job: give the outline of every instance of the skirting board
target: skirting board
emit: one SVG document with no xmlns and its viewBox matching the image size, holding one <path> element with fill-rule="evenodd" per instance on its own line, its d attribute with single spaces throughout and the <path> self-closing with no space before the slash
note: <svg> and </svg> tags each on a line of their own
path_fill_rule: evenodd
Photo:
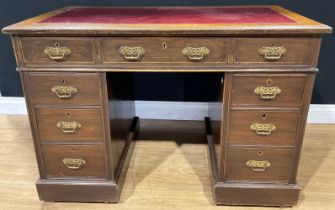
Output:
<svg viewBox="0 0 335 210">
<path fill-rule="evenodd" d="M 204 117 L 208 116 L 208 107 L 207 103 L 199 102 L 178 102 L 156 101 L 135 101 L 136 112 L 136 116 L 138 116 L 142 119 L 155 119 L 178 120 L 199 120 L 203 121 Z M 312 123 L 335 124 L 335 105 L 324 105 L 312 104 L 309 111 L 307 123 Z M 0 115 L 16 115 L 27 114 L 25 102 L 24 98 L 20 97 L 0 97 Z"/>
</svg>

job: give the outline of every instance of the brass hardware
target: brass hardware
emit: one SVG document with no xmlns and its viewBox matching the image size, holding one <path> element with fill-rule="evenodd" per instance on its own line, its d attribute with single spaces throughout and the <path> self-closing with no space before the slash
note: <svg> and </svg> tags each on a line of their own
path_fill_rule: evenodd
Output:
<svg viewBox="0 0 335 210">
<path fill-rule="evenodd" d="M 54 94 L 55 93 L 58 98 L 60 98 L 65 99 L 70 98 L 75 94 L 78 92 L 77 88 L 73 86 L 66 86 L 56 85 L 51 88 L 51 90 Z"/>
<path fill-rule="evenodd" d="M 265 100 L 271 100 L 276 98 L 277 94 L 279 94 L 281 93 L 281 89 L 278 87 L 267 87 L 259 86 L 261 87 L 257 87 L 254 89 L 254 93 L 260 96 L 260 98 L 264 99 Z"/>
<path fill-rule="evenodd" d="M 257 172 L 263 172 L 272 165 L 271 164 L 271 163 L 266 160 L 262 161 L 252 160 L 248 160 L 246 163 L 246 164 L 252 171 Z"/>
<path fill-rule="evenodd" d="M 189 60 L 194 61 L 199 61 L 203 59 L 203 58 L 209 54 L 209 49 L 206 47 L 201 47 L 197 48 L 191 47 L 185 47 L 182 52 L 185 56 L 187 56 Z"/>
<path fill-rule="evenodd" d="M 55 43 L 55 47 L 46 47 L 44 51 L 44 53 L 48 55 L 50 59 L 54 60 L 55 61 L 60 61 L 64 60 L 67 55 L 71 54 L 71 50 L 67 47 L 60 47 L 60 45 L 59 43 Z"/>
<path fill-rule="evenodd" d="M 124 58 L 130 61 L 136 61 L 140 60 L 142 56 L 145 52 L 145 49 L 141 47 L 133 47 L 122 46 L 119 50 L 120 54 L 124 56 Z"/>
<path fill-rule="evenodd" d="M 274 46 L 269 47 L 265 46 L 259 49 L 259 51 L 260 55 L 263 55 L 265 59 L 275 61 L 275 60 L 279 60 L 282 56 L 283 55 L 287 52 L 287 49 L 285 47 L 279 46 L 278 47 Z"/>
<path fill-rule="evenodd" d="M 263 136 L 267 136 L 271 134 L 271 133 L 273 133 L 271 132 L 276 130 L 276 126 L 270 123 L 266 124 L 256 123 L 254 123 L 250 125 L 250 129 L 256 133 L 258 135 Z"/>
<path fill-rule="evenodd" d="M 60 128 L 63 133 L 72 134 L 74 134 L 78 129 L 82 127 L 83 126 L 79 123 L 74 121 L 70 122 L 63 121 L 59 121 L 56 125 L 59 129 Z"/>
<path fill-rule="evenodd" d="M 86 161 L 84 159 L 80 158 L 63 158 L 63 160 L 62 161 L 65 166 L 70 169 L 76 170 L 82 168 L 80 167 L 86 164 Z"/>
</svg>

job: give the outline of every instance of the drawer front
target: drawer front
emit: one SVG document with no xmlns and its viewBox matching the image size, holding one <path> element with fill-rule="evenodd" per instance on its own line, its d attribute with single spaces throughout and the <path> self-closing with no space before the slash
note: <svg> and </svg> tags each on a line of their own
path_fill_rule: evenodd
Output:
<svg viewBox="0 0 335 210">
<path fill-rule="evenodd" d="M 93 39 L 87 38 L 81 38 L 77 37 L 73 38 L 69 37 L 24 37 L 20 39 L 20 45 L 22 52 L 22 56 L 23 62 L 27 64 L 44 65 L 44 64 L 51 65 L 59 65 L 74 64 L 78 65 L 83 64 L 91 64 L 95 63 L 96 55 L 94 48 L 94 44 Z"/>
<path fill-rule="evenodd" d="M 274 183 L 279 182 L 288 183 L 292 171 L 293 149 L 271 149 L 261 148 L 229 147 L 228 151 L 228 155 L 226 179 L 228 181 L 234 181 L 257 182 L 272 182 Z"/>
<path fill-rule="evenodd" d="M 101 102 L 101 98 L 100 85 L 101 87 L 100 75 L 97 73 L 28 73 L 28 80 L 30 91 L 31 96 L 31 100 L 33 104 L 47 105 L 52 105 L 56 104 L 63 105 L 99 105 Z"/>
<path fill-rule="evenodd" d="M 103 141 L 104 139 L 103 126 L 100 109 L 61 109 L 35 108 L 35 112 L 37 120 L 37 124 L 40 137 L 41 141 L 58 141 L 56 140 L 65 141 Z"/>
<path fill-rule="evenodd" d="M 268 111 L 264 110 L 248 111 L 235 111 L 231 111 L 229 137 L 229 144 L 236 145 L 274 145 L 293 146 L 295 143 L 299 122 L 300 112 L 296 111 Z"/>
<path fill-rule="evenodd" d="M 231 105 L 244 105 L 267 106 L 301 106 L 304 93 L 307 79 L 307 75 L 303 74 L 285 74 L 287 75 L 279 74 L 237 74 L 233 76 L 233 80 L 231 98 Z"/>
<path fill-rule="evenodd" d="M 119 38 L 106 38 L 102 40 L 102 58 L 104 63 L 130 63 L 134 62 L 139 63 L 164 63 L 164 62 L 197 64 L 202 63 L 224 63 L 227 61 L 228 45 L 226 40 L 221 38 L 125 38 L 127 37 Z"/>
<path fill-rule="evenodd" d="M 92 178 L 105 179 L 107 176 L 105 150 L 104 145 L 60 145 L 46 144 L 42 146 L 43 157 L 45 165 L 46 173 L 46 178 L 66 178 L 77 177 Z"/>
<path fill-rule="evenodd" d="M 233 44 L 234 63 L 241 64 L 248 64 L 275 65 L 279 64 L 290 65 L 302 65 L 307 66 L 312 64 L 317 57 L 318 47 L 319 49 L 319 43 L 317 38 L 247 38 L 249 39 L 243 38 L 239 39 L 234 39 Z"/>
</svg>

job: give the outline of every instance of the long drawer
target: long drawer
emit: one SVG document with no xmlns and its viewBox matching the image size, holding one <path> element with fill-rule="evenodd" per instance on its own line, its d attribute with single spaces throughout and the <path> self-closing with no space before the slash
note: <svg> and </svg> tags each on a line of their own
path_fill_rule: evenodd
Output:
<svg viewBox="0 0 335 210">
<path fill-rule="evenodd" d="M 49 105 L 54 105 L 56 104 L 61 105 L 101 105 L 101 94 L 100 85 L 101 87 L 100 75 L 97 73 L 28 73 L 28 79 L 31 97 L 32 104 Z"/>
<path fill-rule="evenodd" d="M 252 106 L 275 107 L 275 106 L 282 107 L 294 106 L 296 107 L 301 106 L 303 98 L 305 92 L 305 88 L 307 80 L 307 74 L 252 74 L 244 73 L 246 74 L 235 74 L 232 81 L 231 100 L 232 106 Z"/>
<path fill-rule="evenodd" d="M 79 108 L 73 109 L 64 109 L 42 108 L 35 108 L 35 112 L 37 120 L 37 125 L 39 134 L 41 141 L 103 141 L 104 139 L 103 125 L 100 108 L 93 109 L 83 109 Z"/>
<path fill-rule="evenodd" d="M 42 150 L 46 174 L 45 174 L 47 178 L 76 178 L 80 177 L 87 178 L 106 179 L 107 175 L 105 151 L 105 147 L 103 144 L 93 145 L 54 145 L 46 144 L 42 146 Z"/>
<path fill-rule="evenodd" d="M 278 111 L 264 110 L 231 110 L 229 137 L 229 144 L 234 145 L 253 145 L 294 146 L 296 139 L 297 131 L 299 123 L 300 115 L 300 111 L 284 111 L 276 110 Z"/>
<path fill-rule="evenodd" d="M 288 183 L 292 172 L 292 165 L 294 150 L 292 149 L 272 149 L 260 147 L 259 148 L 245 147 L 228 147 L 228 159 L 226 169 L 226 175 L 225 179 L 228 181 L 257 182 L 285 183 Z"/>
</svg>

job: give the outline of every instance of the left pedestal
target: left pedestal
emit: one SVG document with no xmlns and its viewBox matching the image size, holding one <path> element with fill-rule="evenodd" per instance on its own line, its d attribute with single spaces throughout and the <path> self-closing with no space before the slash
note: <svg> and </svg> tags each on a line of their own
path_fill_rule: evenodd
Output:
<svg viewBox="0 0 335 210">
<path fill-rule="evenodd" d="M 37 189 L 40 199 L 46 201 L 98 202 L 118 202 L 126 173 L 133 149 L 133 139 L 138 129 L 138 118 L 134 116 L 135 112 L 132 96 L 132 88 L 122 89 L 113 80 L 132 80 L 131 74 L 84 73 L 70 72 L 40 72 L 21 72 L 21 77 L 24 90 L 39 169 L 40 177 L 36 184 Z M 122 90 L 122 94 L 118 93 L 117 90 Z"/>
</svg>

